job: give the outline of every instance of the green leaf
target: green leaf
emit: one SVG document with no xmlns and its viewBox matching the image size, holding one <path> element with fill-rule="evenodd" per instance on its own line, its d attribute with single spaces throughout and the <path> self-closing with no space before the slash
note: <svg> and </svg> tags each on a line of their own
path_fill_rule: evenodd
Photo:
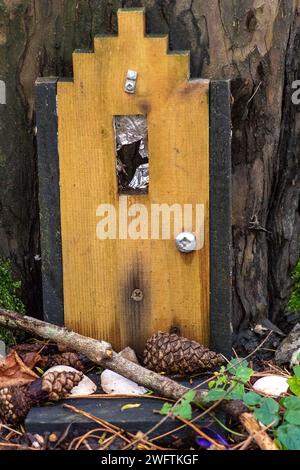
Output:
<svg viewBox="0 0 300 470">
<path fill-rule="evenodd" d="M 167 415 L 171 412 L 173 408 L 172 404 L 168 403 L 164 403 L 163 407 L 161 408 L 160 413 L 162 415 Z"/>
<path fill-rule="evenodd" d="M 290 450 L 300 450 L 300 426 L 298 426 L 291 424 L 284 424 L 279 427 L 277 431 L 277 437 L 279 441 L 284 447 L 285 449 Z"/>
<path fill-rule="evenodd" d="M 300 409 L 300 398 L 298 397 L 294 397 L 290 396 L 292 397 L 287 397 L 283 398 L 280 402 L 281 405 L 287 409 Z"/>
<path fill-rule="evenodd" d="M 228 399 L 235 400 L 242 400 L 245 392 L 244 384 L 246 384 L 250 379 L 254 372 L 251 368 L 249 368 L 246 360 L 235 358 L 227 365 L 227 371 L 235 376 L 230 380 L 234 382 L 236 378 L 237 382 L 234 387 L 228 395 Z"/>
<path fill-rule="evenodd" d="M 196 395 L 196 391 L 192 390 L 191 390 L 185 394 L 182 399 L 182 401 L 184 401 L 190 403 L 194 400 Z"/>
<path fill-rule="evenodd" d="M 286 411 L 284 415 L 284 418 L 288 423 L 298 425 L 300 426 L 300 398 L 296 397 L 288 397 L 281 400 L 281 404 L 286 408 Z"/>
<path fill-rule="evenodd" d="M 243 399 L 244 403 L 249 407 L 251 407 L 256 406 L 260 404 L 262 400 L 262 397 L 254 392 L 250 392 L 245 394 L 244 393 Z"/>
<path fill-rule="evenodd" d="M 204 398 L 204 402 L 207 403 L 214 401 L 218 401 L 226 396 L 226 391 L 222 389 L 216 389 L 208 392 Z"/>
<path fill-rule="evenodd" d="M 242 400 L 245 393 L 245 388 L 243 384 L 237 383 L 233 388 L 228 394 L 226 398 L 229 400 Z"/>
<path fill-rule="evenodd" d="M 249 382 L 250 379 L 254 373 L 254 372 L 251 368 L 245 367 L 238 367 L 235 374 L 236 378 L 240 380 L 241 382 L 245 383 Z"/>
<path fill-rule="evenodd" d="M 172 406 L 172 404 L 166 403 L 165 403 L 160 411 L 160 414 L 167 415 L 171 412 L 174 416 L 178 416 L 182 418 L 187 420 L 191 420 L 192 418 L 192 408 L 191 404 L 193 401 L 196 395 L 196 391 L 192 390 L 191 390 L 185 394 L 178 405 Z"/>
<path fill-rule="evenodd" d="M 290 390 L 297 396 L 300 396 L 300 381 L 297 377 L 293 377 L 289 379 L 288 378 L 288 382 Z"/>
<path fill-rule="evenodd" d="M 121 411 L 125 411 L 131 409 L 140 408 L 141 406 L 141 404 L 126 404 L 128 405 L 124 405 L 121 409 Z"/>
<path fill-rule="evenodd" d="M 298 410 L 289 410 L 284 414 L 284 418 L 288 423 L 298 425 L 300 426 L 300 409 Z"/>
<path fill-rule="evenodd" d="M 227 376 L 223 375 L 221 375 L 216 381 L 216 387 L 224 386 L 230 382 Z"/>
<path fill-rule="evenodd" d="M 255 418 L 266 426 L 269 426 L 272 422 L 275 427 L 277 425 L 280 419 L 279 414 L 279 405 L 276 401 L 271 398 L 262 398 L 262 400 L 259 408 L 254 411 L 254 414 Z"/>
<path fill-rule="evenodd" d="M 193 401 L 196 395 L 196 391 L 192 390 L 188 391 L 183 397 L 181 401 L 178 405 L 175 405 L 172 411 L 174 415 L 174 416 L 178 416 L 182 418 L 187 420 L 191 420 L 192 418 L 192 408 L 191 404 Z"/>
<path fill-rule="evenodd" d="M 248 362 L 245 360 L 241 358 L 234 358 L 236 359 L 232 359 L 227 365 L 227 366 L 226 370 L 230 373 L 233 374 L 237 374 L 236 373 L 237 368 L 247 368 L 248 366 Z"/>
<path fill-rule="evenodd" d="M 192 409 L 191 404 L 186 401 L 183 401 L 181 404 L 177 405 L 174 407 L 172 413 L 173 411 L 174 416 L 178 416 L 182 418 L 187 420 L 191 420 L 192 418 Z"/>
<path fill-rule="evenodd" d="M 299 381 L 300 379 L 300 365 L 298 365 L 293 368 L 293 369 L 295 376 Z"/>
</svg>

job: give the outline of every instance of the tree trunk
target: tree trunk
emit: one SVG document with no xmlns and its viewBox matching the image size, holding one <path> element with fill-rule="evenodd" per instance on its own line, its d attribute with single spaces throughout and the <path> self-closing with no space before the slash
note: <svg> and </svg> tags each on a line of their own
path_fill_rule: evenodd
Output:
<svg viewBox="0 0 300 470">
<path fill-rule="evenodd" d="M 0 80 L 5 81 L 7 89 L 7 105 L 0 105 L 0 256 L 13 257 L 16 273 L 22 276 L 27 303 L 31 311 L 37 311 L 40 288 L 39 263 L 34 259 L 39 250 L 39 239 L 33 91 L 36 77 L 49 75 L 72 76 L 71 52 L 76 48 L 92 48 L 92 37 L 98 33 L 117 33 L 116 9 L 120 7 L 147 7 L 147 29 L 149 33 L 170 33 L 170 49 L 191 49 L 192 76 L 217 79 L 232 79 L 233 107 L 233 170 L 234 302 L 234 328 L 237 332 L 266 317 L 276 322 L 288 302 L 291 287 L 290 274 L 299 256 L 300 238 L 299 185 L 300 120 L 299 107 L 292 104 L 292 82 L 300 77 L 300 0 L 177 0 L 111 1 L 93 0 L 0 0 Z"/>
</svg>

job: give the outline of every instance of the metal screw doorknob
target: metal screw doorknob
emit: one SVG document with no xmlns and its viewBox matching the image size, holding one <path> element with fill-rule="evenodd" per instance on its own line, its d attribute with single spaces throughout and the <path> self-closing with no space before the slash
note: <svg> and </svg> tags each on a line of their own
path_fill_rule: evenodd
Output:
<svg viewBox="0 0 300 470">
<path fill-rule="evenodd" d="M 195 251 L 197 246 L 197 241 L 196 237 L 193 233 L 189 232 L 181 232 L 176 238 L 176 246 L 179 251 L 183 253 L 189 253 Z"/>
</svg>

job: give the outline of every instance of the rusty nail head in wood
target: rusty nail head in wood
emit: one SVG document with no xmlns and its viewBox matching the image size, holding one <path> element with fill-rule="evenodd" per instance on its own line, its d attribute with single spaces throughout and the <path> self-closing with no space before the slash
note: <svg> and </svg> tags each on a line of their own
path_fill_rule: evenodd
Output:
<svg viewBox="0 0 300 470">
<path fill-rule="evenodd" d="M 143 292 L 139 289 L 135 289 L 133 292 L 131 297 L 132 299 L 133 300 L 137 302 L 141 302 L 142 301 L 144 297 Z"/>
</svg>

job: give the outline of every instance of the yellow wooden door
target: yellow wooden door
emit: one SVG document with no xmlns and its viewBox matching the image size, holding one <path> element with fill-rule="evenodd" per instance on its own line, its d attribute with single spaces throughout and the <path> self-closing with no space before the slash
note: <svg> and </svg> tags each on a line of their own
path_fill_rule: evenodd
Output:
<svg viewBox="0 0 300 470">
<path fill-rule="evenodd" d="M 74 53 L 74 82 L 58 82 L 58 129 L 60 168 L 61 214 L 64 292 L 64 310 L 66 326 L 86 335 L 110 341 L 117 350 L 129 345 L 141 352 L 148 336 L 159 330 L 167 330 L 172 326 L 178 326 L 184 335 L 207 344 L 209 336 L 209 140 L 208 80 L 189 80 L 189 53 L 167 53 L 168 37 L 146 37 L 144 11 L 119 10 L 119 33 L 117 37 L 96 37 L 94 53 Z M 169 240 L 151 239 L 151 222 L 148 228 L 148 239 L 99 239 L 97 235 L 97 209 L 104 204 L 109 204 L 115 208 L 119 234 L 120 225 L 119 216 L 125 205 L 129 211 L 133 204 L 142 204 L 151 215 L 153 204 L 204 206 L 203 248 L 188 254 L 180 253 L 176 248 L 173 233 Z M 148 122 L 150 167 L 150 183 L 148 195 L 119 195 L 116 174 L 115 139 L 113 125 L 113 116 L 146 114 Z M 128 69 L 138 71 L 137 89 L 134 94 L 125 93 L 124 85 Z M 140 292 L 140 298 L 135 297 L 135 292 Z"/>
</svg>

